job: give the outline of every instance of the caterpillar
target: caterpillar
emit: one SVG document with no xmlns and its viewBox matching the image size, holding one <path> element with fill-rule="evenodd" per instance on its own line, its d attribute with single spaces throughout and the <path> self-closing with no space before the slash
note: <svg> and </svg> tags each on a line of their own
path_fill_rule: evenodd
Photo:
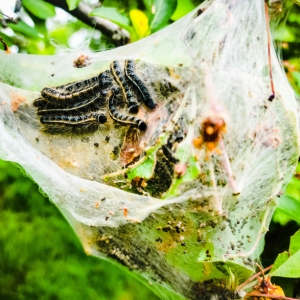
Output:
<svg viewBox="0 0 300 300">
<path fill-rule="evenodd" d="M 89 98 L 70 103 L 70 104 L 63 107 L 60 107 L 56 105 L 56 103 L 49 102 L 40 98 L 37 99 L 35 105 L 38 106 L 38 115 L 49 114 L 64 112 L 65 113 L 70 112 L 70 113 L 79 111 L 84 112 L 94 110 L 98 110 L 100 106 L 105 104 L 105 98 L 107 97 L 108 91 L 104 90 L 99 93 L 94 95 Z"/>
<path fill-rule="evenodd" d="M 63 86 L 55 88 L 44 88 L 41 93 L 43 97 L 43 95 L 47 94 L 46 98 L 44 97 L 37 98 L 33 103 L 34 106 L 38 107 L 38 113 L 44 110 L 53 110 L 57 109 L 57 111 L 61 109 L 69 109 L 69 110 L 87 107 L 91 104 L 95 103 L 98 98 L 102 97 L 106 97 L 109 89 L 112 85 L 112 81 L 109 70 L 99 74 L 98 79 L 98 83 L 97 90 L 95 83 L 92 88 L 93 89 L 87 88 L 77 91 L 73 87 L 73 93 L 69 93 L 56 91 L 56 89 L 60 90 Z M 58 93 L 60 98 L 65 97 L 65 101 L 58 101 L 57 98 L 52 98 L 48 95 L 53 95 Z M 80 82 L 74 82 L 69 84 L 69 91 L 71 90 L 71 86 L 76 86 L 76 84 L 80 84 Z M 95 81 L 96 76 L 91 79 Z"/>
<path fill-rule="evenodd" d="M 68 115 L 42 116 L 39 121 L 45 126 L 45 131 L 49 133 L 56 134 L 61 134 L 75 132 L 79 134 L 85 133 L 92 132 L 98 129 L 100 124 L 103 124 L 107 122 L 107 115 L 103 112 L 99 112 L 95 113 L 89 113 L 84 115 L 80 115 L 72 116 Z"/>
<path fill-rule="evenodd" d="M 60 100 L 63 101 L 67 100 L 71 100 L 75 97 L 80 97 L 81 95 L 85 95 L 89 93 L 91 94 L 97 90 L 99 89 L 98 75 L 94 77 L 80 81 L 71 83 L 53 88 L 49 87 L 44 88 L 41 92 L 41 96 L 45 99 L 49 101 L 56 101 Z"/>
<path fill-rule="evenodd" d="M 155 108 L 157 104 L 153 99 L 150 94 L 147 88 L 140 78 L 135 74 L 135 68 L 134 61 L 132 60 L 126 60 L 125 63 L 125 69 L 124 67 L 125 72 L 125 76 L 136 86 L 140 93 L 142 97 L 144 103 L 148 108 L 153 109 Z"/>
<path fill-rule="evenodd" d="M 110 76 L 110 72 L 108 70 L 101 73 L 97 76 L 84 80 L 70 83 L 65 85 L 60 86 L 51 88 L 52 87 L 47 87 L 42 90 L 41 93 L 42 98 L 49 101 L 54 103 L 59 106 L 60 105 L 72 105 L 72 102 L 88 97 L 103 90 L 112 86 L 112 80 Z M 41 106 L 40 102 L 36 102 L 38 103 L 34 103 L 35 106 Z"/>
<path fill-rule="evenodd" d="M 111 118 L 118 123 L 135 127 L 143 131 L 147 130 L 147 124 L 142 120 L 133 116 L 121 114 L 118 110 L 119 105 L 115 106 L 114 102 L 118 101 L 117 95 L 121 94 L 127 103 L 129 112 L 134 113 L 138 112 L 139 105 L 130 91 L 126 78 L 136 86 L 141 94 L 144 102 L 147 107 L 153 109 L 157 105 L 152 98 L 148 90 L 142 81 L 134 72 L 134 63 L 132 60 L 125 61 L 124 71 L 125 75 L 123 75 L 120 65 L 118 61 L 113 61 L 110 66 L 110 70 L 105 71 L 96 76 L 80 81 L 70 83 L 55 87 L 46 87 L 41 92 L 41 96 L 32 103 L 37 109 L 37 114 L 41 116 L 40 120 L 48 132 L 55 134 L 60 133 L 76 132 L 81 133 L 96 128 L 107 121 L 107 116 L 103 113 L 98 113 L 102 108 L 106 108 Z M 113 79 L 119 85 L 117 87 L 113 85 Z"/>
<path fill-rule="evenodd" d="M 113 61 L 110 66 L 110 69 L 114 79 L 117 82 L 121 89 L 125 100 L 128 102 L 129 108 L 130 109 L 128 109 L 130 113 L 137 113 L 138 111 L 139 106 L 137 102 L 133 99 L 133 96 L 125 79 L 121 70 L 121 69 L 120 65 L 118 61 Z"/>
<path fill-rule="evenodd" d="M 142 120 L 133 116 L 124 115 L 118 112 L 116 107 L 115 107 L 113 102 L 116 94 L 119 92 L 119 88 L 112 88 L 110 95 L 108 96 L 107 103 L 108 110 L 109 114 L 113 120 L 122 124 L 131 126 L 136 127 L 142 131 L 145 131 L 147 128 L 147 124 Z"/>
</svg>

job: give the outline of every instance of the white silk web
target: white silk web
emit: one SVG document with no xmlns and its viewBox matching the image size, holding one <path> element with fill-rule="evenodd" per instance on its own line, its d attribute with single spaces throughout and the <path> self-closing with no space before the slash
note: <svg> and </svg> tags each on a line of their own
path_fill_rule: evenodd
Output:
<svg viewBox="0 0 300 300">
<path fill-rule="evenodd" d="M 187 16 L 165 29 L 139 42 L 106 52 L 90 55 L 89 65 L 79 69 L 73 67 L 73 62 L 81 53 L 65 56 L 53 56 L 8 55 L 0 53 L 1 144 L 0 153 L 1 158 L 19 163 L 66 216 L 79 235 L 88 253 L 117 261 L 134 272 L 139 279 L 150 285 L 163 299 L 198 299 L 209 279 L 214 279 L 215 294 L 221 293 L 217 288 L 220 282 L 229 290 L 252 273 L 253 261 L 258 257 L 262 246 L 262 238 L 267 228 L 279 194 L 295 168 L 298 156 L 298 105 L 272 46 L 271 55 L 275 97 L 273 101 L 268 101 L 271 91 L 268 58 L 268 44 L 264 0 L 248 1 L 214 0 L 206 2 Z M 146 133 L 110 120 L 96 132 L 79 135 L 49 134 L 44 132 L 33 103 L 45 86 L 52 87 L 92 77 L 108 69 L 111 62 L 117 60 L 123 65 L 128 58 L 136 61 L 136 72 L 158 104 L 153 111 L 142 105 L 137 116 L 148 124 Z M 138 97 L 138 92 L 133 89 L 134 96 Z M 122 113 L 127 109 L 120 107 Z"/>
</svg>

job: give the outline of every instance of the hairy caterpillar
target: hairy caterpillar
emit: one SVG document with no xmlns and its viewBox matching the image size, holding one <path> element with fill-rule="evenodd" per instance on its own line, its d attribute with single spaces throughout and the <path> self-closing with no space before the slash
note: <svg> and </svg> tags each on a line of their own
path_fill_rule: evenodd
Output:
<svg viewBox="0 0 300 300">
<path fill-rule="evenodd" d="M 91 94 L 98 90 L 99 90 L 99 82 L 98 75 L 94 77 L 80 81 L 71 83 L 53 88 L 49 87 L 44 88 L 41 92 L 41 96 L 45 99 L 49 101 L 56 101 L 60 100 L 63 101 L 67 100 L 71 100 L 75 97 L 79 97 L 83 95 L 85 95 L 89 93 Z"/>
<path fill-rule="evenodd" d="M 105 112 L 99 112 L 95 113 L 90 113 L 83 115 L 77 115 L 73 116 L 67 115 L 58 115 L 42 116 L 40 119 L 41 123 L 45 125 L 45 131 L 54 134 L 61 134 L 75 132 L 80 134 L 85 133 L 92 132 L 98 129 L 100 124 L 103 124 L 107 122 L 107 117 Z"/>
<path fill-rule="evenodd" d="M 148 90 L 142 81 L 134 72 L 134 63 L 131 59 L 125 62 L 124 72 L 125 78 L 122 72 L 118 61 L 113 61 L 110 66 L 110 70 L 106 70 L 98 75 L 91 78 L 55 87 L 45 87 L 41 92 L 41 96 L 34 101 L 33 105 L 37 107 L 37 113 L 41 116 L 40 121 L 46 127 L 47 131 L 54 134 L 75 131 L 79 133 L 87 131 L 87 128 L 97 128 L 98 125 L 106 122 L 106 117 L 103 113 L 99 115 L 98 111 L 101 109 L 106 109 L 113 120 L 121 124 L 135 127 L 143 131 L 147 130 L 147 125 L 143 120 L 129 115 L 125 115 L 119 112 L 115 102 L 119 101 L 115 96 L 121 93 L 129 108 L 129 112 L 137 114 L 139 105 L 131 93 L 125 77 L 133 83 L 138 89 L 142 96 L 144 104 L 149 108 L 153 109 L 156 105 Z M 114 86 L 114 80 L 118 87 Z"/>
<path fill-rule="evenodd" d="M 138 111 L 138 104 L 133 98 L 133 96 L 125 79 L 121 70 L 121 69 L 120 65 L 118 61 L 113 61 L 110 66 L 111 72 L 116 82 L 117 82 L 121 89 L 124 97 L 127 102 L 128 102 L 129 106 L 129 112 L 132 113 L 137 113 Z"/>
<path fill-rule="evenodd" d="M 153 109 L 155 108 L 157 104 L 155 102 L 151 96 L 147 88 L 140 78 L 135 74 L 134 69 L 135 69 L 134 62 L 133 60 L 129 60 L 125 61 L 125 69 L 124 67 L 126 78 L 127 78 L 137 87 L 142 97 L 144 103 L 148 108 Z"/>
<path fill-rule="evenodd" d="M 114 103 L 115 94 L 116 94 L 120 91 L 116 88 L 111 89 L 111 93 L 108 97 L 107 101 L 108 111 L 112 119 L 122 124 L 126 125 L 130 125 L 134 127 L 136 127 L 142 131 L 145 131 L 147 128 L 147 124 L 142 120 L 133 116 L 128 115 L 124 115 L 118 112 L 116 107 L 115 107 L 113 101 Z"/>
</svg>

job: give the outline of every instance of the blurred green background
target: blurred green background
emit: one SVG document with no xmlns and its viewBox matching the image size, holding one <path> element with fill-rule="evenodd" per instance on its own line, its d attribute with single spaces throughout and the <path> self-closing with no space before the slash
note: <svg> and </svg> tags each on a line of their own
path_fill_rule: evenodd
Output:
<svg viewBox="0 0 300 300">
<path fill-rule="evenodd" d="M 72 229 L 54 205 L 41 194 L 36 184 L 24 174 L 21 168 L 9 162 L 0 161 L 0 299 L 110 299 L 115 300 L 158 299 L 153 293 L 128 274 L 111 263 L 86 255 L 78 239 Z M 21 12 L 16 15 L 5 9 L 9 6 L 0 2 L 0 11 L 21 20 L 15 23 L 3 15 L 0 24 L 0 35 L 13 52 L 36 54 L 54 54 L 70 48 L 76 48 L 86 45 L 93 51 L 102 51 L 108 48 L 116 47 L 116 41 L 108 35 L 104 35 L 78 20 L 65 11 L 50 4 L 56 1 L 52 0 L 46 2 L 39 0 L 24 0 Z M 104 1 L 105 14 L 99 9 L 101 2 L 89 0 L 84 2 L 99 16 L 104 16 L 129 32 L 132 41 L 142 38 L 170 24 L 190 11 L 203 1 L 177 0 L 164 1 L 165 6 L 158 23 L 153 23 L 151 12 L 151 5 L 159 3 L 159 0 Z M 261 263 L 265 267 L 271 264 L 279 253 L 288 249 L 290 236 L 300 228 L 300 166 L 299 166 L 286 191 L 275 214 L 266 238 L 265 249 L 261 257 Z M 275 42 L 281 54 L 287 75 L 296 93 L 300 95 L 300 8 L 289 1 L 283 2 L 289 12 L 288 18 L 284 12 L 282 17 L 287 22 L 280 24 L 275 33 Z M 282 286 L 287 296 L 294 297 L 300 294 L 300 280 L 276 278 L 276 283 Z M 76 7 L 78 0 L 67 0 L 68 4 Z M 11 1 L 14 8 L 15 1 Z"/>
<path fill-rule="evenodd" d="M 0 299 L 125 299 L 158 299 L 153 293 L 132 277 L 112 264 L 85 254 L 79 241 L 71 227 L 53 204 L 45 197 L 40 192 L 37 185 L 29 178 L 24 176 L 23 170 L 9 162 L 0 161 L 0 282 Z"/>
</svg>

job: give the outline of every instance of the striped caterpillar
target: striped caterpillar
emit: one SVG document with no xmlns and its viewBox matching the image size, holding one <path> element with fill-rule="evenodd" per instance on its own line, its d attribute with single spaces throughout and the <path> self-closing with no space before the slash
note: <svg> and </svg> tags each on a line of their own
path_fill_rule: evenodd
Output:
<svg viewBox="0 0 300 300">
<path fill-rule="evenodd" d="M 118 88 L 112 88 L 110 96 L 109 94 L 107 106 L 108 106 L 108 111 L 112 119 L 122 124 L 131 126 L 136 127 L 142 131 L 145 131 L 147 128 L 147 124 L 142 120 L 133 116 L 128 115 L 124 115 L 118 112 L 117 108 L 115 107 L 114 102 L 115 95 L 119 92 Z"/>
<path fill-rule="evenodd" d="M 90 113 L 83 115 L 78 115 L 72 116 L 63 114 L 54 116 L 53 115 L 47 116 L 42 116 L 40 119 L 41 123 L 45 125 L 45 131 L 52 134 L 60 134 L 77 133 L 79 134 L 92 132 L 98 129 L 100 124 L 106 123 L 107 119 L 105 112 L 99 112 L 95 113 Z"/>
<path fill-rule="evenodd" d="M 115 97 L 120 94 L 127 105 L 129 113 L 138 113 L 139 104 L 135 99 L 129 88 L 126 79 L 136 87 L 141 95 L 144 103 L 149 109 L 154 109 L 156 105 L 148 90 L 140 78 L 134 73 L 134 60 L 125 61 L 124 76 L 118 61 L 113 61 L 110 66 L 110 70 L 106 70 L 98 75 L 91 78 L 55 87 L 46 87 L 41 92 L 41 97 L 37 98 L 33 104 L 37 109 L 37 114 L 41 116 L 40 121 L 46 127 L 46 131 L 54 134 L 59 133 L 76 132 L 80 133 L 88 131 L 87 128 L 92 128 L 97 129 L 98 125 L 107 122 L 107 116 L 98 110 L 106 109 L 113 120 L 121 124 L 136 127 L 142 131 L 146 131 L 147 125 L 144 121 L 133 116 L 121 114 L 118 110 L 118 105 L 114 104 L 119 97 Z M 115 81 L 118 87 L 113 86 Z M 105 117 L 98 118 L 100 115 Z"/>
<path fill-rule="evenodd" d="M 133 60 L 129 60 L 125 61 L 125 72 L 126 78 L 128 78 L 138 89 L 142 97 L 143 101 L 148 108 L 153 109 L 155 108 L 157 104 L 154 101 L 145 85 L 139 77 L 135 74 L 134 69 L 135 69 L 134 62 Z"/>
<path fill-rule="evenodd" d="M 110 66 L 111 72 L 116 82 L 117 82 L 121 89 L 123 94 L 124 99 L 128 102 L 129 108 L 129 112 L 132 113 L 137 113 L 138 111 L 139 106 L 137 102 L 133 99 L 133 96 L 129 89 L 129 87 L 125 79 L 124 78 L 120 65 L 118 61 L 113 61 Z"/>
<path fill-rule="evenodd" d="M 107 92 L 112 86 L 112 81 L 109 70 L 101 73 L 97 76 L 81 81 L 71 83 L 57 87 L 49 88 L 44 88 L 41 92 L 41 97 L 34 101 L 33 105 L 40 109 L 44 109 L 47 105 L 47 108 L 71 108 L 76 106 L 80 106 L 80 102 L 89 100 L 88 98 L 96 96 L 106 96 Z M 91 82 L 90 86 L 87 85 Z"/>
</svg>

